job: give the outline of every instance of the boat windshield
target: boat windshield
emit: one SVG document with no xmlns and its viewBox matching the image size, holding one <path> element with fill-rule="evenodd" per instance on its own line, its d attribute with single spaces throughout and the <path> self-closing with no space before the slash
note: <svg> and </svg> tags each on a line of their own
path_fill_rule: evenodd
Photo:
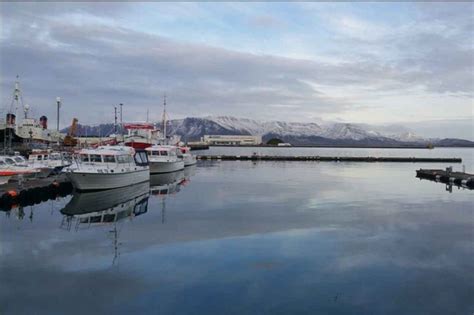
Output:
<svg viewBox="0 0 474 315">
<path fill-rule="evenodd" d="M 25 161 L 20 157 L 15 157 L 15 159 L 14 157 L 15 161 L 21 163 Z"/>
<path fill-rule="evenodd" d="M 6 163 L 2 160 L 0 160 L 0 166 L 6 166 Z"/>
<path fill-rule="evenodd" d="M 15 161 L 11 158 L 5 158 L 5 162 L 10 165 L 15 165 Z"/>
</svg>

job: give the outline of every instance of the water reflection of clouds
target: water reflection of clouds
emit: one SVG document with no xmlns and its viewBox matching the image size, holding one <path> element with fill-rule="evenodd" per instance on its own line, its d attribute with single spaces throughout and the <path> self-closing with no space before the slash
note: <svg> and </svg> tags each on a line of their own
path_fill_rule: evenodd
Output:
<svg viewBox="0 0 474 315">
<path fill-rule="evenodd" d="M 464 194 L 451 195 L 428 188 L 418 189 L 419 182 L 409 181 L 391 183 L 391 176 L 397 168 L 375 172 L 388 187 L 376 186 L 377 180 L 367 175 L 361 180 L 343 176 L 344 170 L 337 166 L 339 173 L 316 167 L 306 169 L 300 164 L 281 170 L 266 164 L 250 168 L 244 163 L 228 168 L 224 162 L 222 168 L 198 168 L 191 184 L 172 198 L 167 199 L 167 221 L 162 225 L 159 198 L 150 197 L 148 212 L 131 220 L 121 221 L 122 229 L 120 236 L 121 255 L 117 266 L 111 268 L 112 242 L 107 236 L 110 225 L 71 233 L 58 229 L 59 218 L 40 209 L 34 222 L 18 234 L 5 220 L 1 220 L 1 247 L 9 253 L 1 257 L 0 276 L 2 283 L 15 284 L 12 288 L 0 288 L 0 302 L 8 301 L 9 306 L 21 304 L 20 296 L 38 291 L 30 303 L 50 313 L 58 313 L 66 307 L 74 313 L 84 313 L 83 300 L 102 313 L 149 312 L 154 309 L 164 313 L 184 313 L 199 309 L 206 313 L 286 312 L 327 313 L 366 313 L 370 311 L 388 314 L 417 313 L 444 314 L 449 312 L 462 313 L 472 305 L 465 292 L 474 292 L 472 274 L 472 195 Z M 49 305 L 50 300 L 58 296 L 58 288 L 62 288 L 58 305 Z M 14 309 L 32 313 L 29 305 L 21 305 Z M 415 175 L 407 172 L 396 178 L 408 179 Z M 285 186 L 284 177 L 291 181 L 291 186 Z M 108 297 L 109 305 L 101 304 Z"/>
</svg>

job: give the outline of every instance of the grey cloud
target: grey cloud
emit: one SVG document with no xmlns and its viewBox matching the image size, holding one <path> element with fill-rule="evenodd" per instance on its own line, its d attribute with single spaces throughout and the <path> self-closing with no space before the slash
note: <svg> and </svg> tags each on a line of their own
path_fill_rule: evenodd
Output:
<svg viewBox="0 0 474 315">
<path fill-rule="evenodd" d="M 420 34 L 411 37 L 401 36 L 392 43 L 377 43 L 409 52 L 402 60 L 384 61 L 366 56 L 335 65 L 316 61 L 237 52 L 209 46 L 179 42 L 167 38 L 141 33 L 118 25 L 96 22 L 78 25 L 61 18 L 62 14 L 74 12 L 105 18 L 119 16 L 130 9 L 130 4 L 114 5 L 108 3 L 96 5 L 74 4 L 21 6 L 13 4 L 2 4 L 2 23 L 8 30 L 3 32 L 0 64 L 2 73 L 1 91 L 3 104 L 8 103 L 15 75 L 20 74 L 27 98 L 32 105 L 52 103 L 57 95 L 62 96 L 72 107 L 81 108 L 81 112 L 69 112 L 65 115 L 78 115 L 81 120 L 104 121 L 95 115 L 107 106 L 123 102 L 140 112 L 145 108 L 157 108 L 164 92 L 169 93 L 175 116 L 198 115 L 203 113 L 259 116 L 265 118 L 286 118 L 292 106 L 298 106 L 298 113 L 292 113 L 306 118 L 312 113 L 336 113 L 351 108 L 351 100 L 334 95 L 325 95 L 309 84 L 314 83 L 341 87 L 348 85 L 379 91 L 389 91 L 400 93 L 414 85 L 420 85 L 433 92 L 472 93 L 472 50 L 452 45 L 454 38 L 433 34 Z M 51 116 L 54 108 L 50 105 L 45 112 Z M 128 119 L 144 119 L 137 114 Z M 29 19 L 31 12 L 35 12 L 34 19 Z M 412 46 L 425 48 L 413 51 Z"/>
</svg>

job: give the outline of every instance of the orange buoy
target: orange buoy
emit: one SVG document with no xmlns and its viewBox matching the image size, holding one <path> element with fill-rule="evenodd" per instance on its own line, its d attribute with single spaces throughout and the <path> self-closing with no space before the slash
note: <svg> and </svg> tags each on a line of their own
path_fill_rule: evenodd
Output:
<svg viewBox="0 0 474 315">
<path fill-rule="evenodd" d="M 18 195 L 17 191 L 13 190 L 9 190 L 8 192 L 7 190 L 7 194 L 11 196 L 13 198 L 17 197 Z"/>
</svg>

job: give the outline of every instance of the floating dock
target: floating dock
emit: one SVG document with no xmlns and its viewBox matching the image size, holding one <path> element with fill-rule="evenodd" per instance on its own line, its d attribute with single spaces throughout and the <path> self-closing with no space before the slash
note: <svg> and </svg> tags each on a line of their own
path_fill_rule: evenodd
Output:
<svg viewBox="0 0 474 315">
<path fill-rule="evenodd" d="M 20 182 L 11 182 L 0 186 L 0 210 L 7 211 L 16 205 L 22 206 L 22 207 L 40 203 L 51 199 L 55 199 L 58 196 L 65 196 L 71 193 L 73 188 L 71 184 L 64 175 L 45 178 L 31 179 Z"/>
<path fill-rule="evenodd" d="M 197 159 L 202 160 L 217 160 L 240 161 L 322 161 L 351 162 L 408 162 L 415 163 L 413 162 L 436 163 L 462 163 L 462 158 L 434 158 L 412 157 L 359 157 L 337 156 L 280 156 L 258 155 L 197 155 Z"/>
<path fill-rule="evenodd" d="M 421 179 L 425 179 L 443 183 L 448 184 L 453 184 L 458 186 L 465 187 L 470 189 L 474 189 L 474 175 L 462 172 L 453 172 L 451 166 L 445 170 L 437 169 L 420 169 L 416 171 L 416 177 Z"/>
</svg>

